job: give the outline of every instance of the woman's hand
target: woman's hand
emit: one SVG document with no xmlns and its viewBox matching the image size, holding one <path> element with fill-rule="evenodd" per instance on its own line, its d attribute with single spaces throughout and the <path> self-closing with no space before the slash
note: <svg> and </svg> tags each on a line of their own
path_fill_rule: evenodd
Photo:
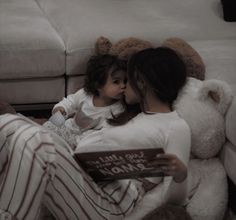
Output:
<svg viewBox="0 0 236 220">
<path fill-rule="evenodd" d="M 158 154 L 155 159 L 154 159 L 149 163 L 153 166 L 156 166 L 162 170 L 165 175 L 173 176 L 174 181 L 179 183 L 184 181 L 186 179 L 187 175 L 187 168 L 185 165 L 176 155 L 172 154 Z"/>
</svg>

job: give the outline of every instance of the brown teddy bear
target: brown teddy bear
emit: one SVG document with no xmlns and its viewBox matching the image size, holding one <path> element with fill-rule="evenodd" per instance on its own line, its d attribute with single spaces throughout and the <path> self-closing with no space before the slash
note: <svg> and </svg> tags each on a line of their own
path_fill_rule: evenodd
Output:
<svg viewBox="0 0 236 220">
<path fill-rule="evenodd" d="M 154 47 L 150 42 L 136 38 L 132 37 L 122 39 L 117 42 L 112 44 L 110 40 L 104 37 L 99 37 L 95 44 L 95 50 L 96 54 L 110 54 L 119 56 L 122 59 L 128 60 L 131 55 L 141 50 Z M 157 46 L 162 46 L 170 48 L 176 51 L 183 60 L 186 65 L 187 71 L 187 75 L 201 80 L 205 80 L 205 66 L 200 56 L 195 49 L 191 47 L 187 42 L 182 39 L 178 38 L 170 38 L 166 40 L 161 44 Z"/>
<path fill-rule="evenodd" d="M 128 60 L 127 59 L 133 54 L 141 50 L 142 50 L 153 47 L 151 43 L 147 41 L 132 37 L 122 39 L 116 43 L 114 44 L 111 43 L 110 40 L 104 37 L 99 37 L 96 42 L 95 45 L 95 52 L 98 54 L 110 54 L 118 56 L 122 59 Z"/>
<path fill-rule="evenodd" d="M 169 38 L 164 41 L 162 45 L 163 46 L 170 48 L 176 51 L 180 56 L 183 60 L 186 66 L 188 75 L 189 77 L 193 77 L 198 79 L 200 80 L 204 80 L 205 78 L 205 66 L 202 59 L 195 49 L 188 44 L 187 42 L 182 39 L 178 38 Z"/>
</svg>

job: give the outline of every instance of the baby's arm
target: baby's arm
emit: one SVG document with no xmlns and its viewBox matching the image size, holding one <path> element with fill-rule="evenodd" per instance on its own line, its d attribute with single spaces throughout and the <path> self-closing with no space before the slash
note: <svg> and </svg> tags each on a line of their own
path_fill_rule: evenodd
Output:
<svg viewBox="0 0 236 220">
<path fill-rule="evenodd" d="M 69 95 L 53 107 L 52 114 L 54 114 L 58 111 L 59 111 L 64 115 L 67 117 L 68 117 L 75 113 L 79 106 L 81 102 L 85 99 L 86 95 L 84 91 L 84 89 L 80 89 L 80 90 L 73 94 L 71 94 Z"/>
</svg>

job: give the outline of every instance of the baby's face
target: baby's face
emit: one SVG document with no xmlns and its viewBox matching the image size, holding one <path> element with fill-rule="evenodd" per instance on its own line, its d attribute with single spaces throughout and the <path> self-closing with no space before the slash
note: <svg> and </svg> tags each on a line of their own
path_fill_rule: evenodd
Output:
<svg viewBox="0 0 236 220">
<path fill-rule="evenodd" d="M 99 89 L 99 96 L 105 98 L 110 99 L 108 98 L 118 100 L 122 98 L 124 94 L 124 92 L 126 85 L 126 76 L 125 72 L 121 70 L 116 70 L 118 71 L 114 72 L 108 74 L 108 78 L 105 84 L 102 88 Z"/>
<path fill-rule="evenodd" d="M 138 97 L 130 85 L 129 80 L 126 85 L 126 88 L 124 94 L 126 103 L 129 104 L 134 104 L 139 103 L 139 101 Z"/>
</svg>

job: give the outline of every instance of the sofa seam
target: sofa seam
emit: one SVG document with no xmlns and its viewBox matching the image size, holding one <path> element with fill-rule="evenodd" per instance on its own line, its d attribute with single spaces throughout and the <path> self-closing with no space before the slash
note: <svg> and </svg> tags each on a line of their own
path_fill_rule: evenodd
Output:
<svg viewBox="0 0 236 220">
<path fill-rule="evenodd" d="M 66 44 L 64 40 L 60 35 L 57 29 L 46 13 L 40 5 L 37 0 L 34 0 L 40 10 L 44 16 L 47 20 L 50 25 L 57 35 L 58 39 L 60 39 L 60 40 L 63 44 L 64 48 L 64 52 L 65 60 L 64 59 L 65 63 L 64 61 L 65 65 L 65 70 L 67 70 L 67 64 L 66 60 L 68 59 L 66 59 L 67 53 L 67 49 Z"/>
<path fill-rule="evenodd" d="M 36 4 L 44 16 L 47 20 L 50 25 L 57 35 L 58 39 L 63 43 L 64 49 L 66 52 L 66 45 L 63 39 L 59 34 L 59 33 L 56 28 L 57 27 L 54 27 L 53 23 L 52 23 L 46 13 L 40 5 L 37 0 L 34 0 Z"/>
<path fill-rule="evenodd" d="M 40 48 L 10 48 L 4 49 L 0 48 L 0 51 L 16 51 L 17 50 L 22 51 L 23 50 L 28 51 L 26 50 L 33 51 L 31 50 L 36 51 L 56 51 L 63 52 L 61 50 L 56 48 L 54 49 Z"/>
<path fill-rule="evenodd" d="M 63 44 L 64 48 L 64 61 L 65 65 L 63 77 L 65 85 L 64 90 L 64 96 L 68 95 L 67 94 L 66 87 L 67 89 L 67 84 L 66 75 L 68 66 L 67 65 L 67 48 L 66 44 L 64 40 L 60 35 L 57 29 L 53 23 L 50 19 L 49 17 L 40 5 L 37 0 L 34 0 L 38 7 L 41 11 L 44 16 L 47 20 L 50 25 L 57 35 L 57 36 Z"/>
</svg>

